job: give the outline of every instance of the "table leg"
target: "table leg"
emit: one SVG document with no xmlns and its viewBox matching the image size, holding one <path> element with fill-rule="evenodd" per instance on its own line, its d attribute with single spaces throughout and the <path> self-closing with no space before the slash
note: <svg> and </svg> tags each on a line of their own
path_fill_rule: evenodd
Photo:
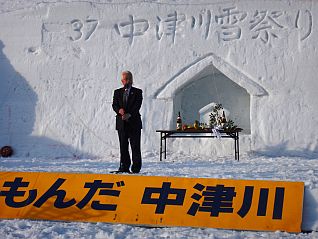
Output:
<svg viewBox="0 0 318 239">
<path fill-rule="evenodd" d="M 239 132 L 236 132 L 237 144 L 237 159 L 239 162 Z"/>
<path fill-rule="evenodd" d="M 168 134 L 165 134 L 164 139 L 164 143 L 165 141 L 164 146 L 165 144 L 164 155 L 165 160 L 166 158 L 166 153 L 167 149 L 166 142 L 166 135 Z"/>
<path fill-rule="evenodd" d="M 235 132 L 234 139 L 234 146 L 235 156 L 235 160 L 237 160 L 237 139 L 236 134 Z"/>
<path fill-rule="evenodd" d="M 163 136 L 162 138 L 163 133 L 161 131 L 160 136 L 160 161 L 162 161 L 162 144 Z"/>
</svg>

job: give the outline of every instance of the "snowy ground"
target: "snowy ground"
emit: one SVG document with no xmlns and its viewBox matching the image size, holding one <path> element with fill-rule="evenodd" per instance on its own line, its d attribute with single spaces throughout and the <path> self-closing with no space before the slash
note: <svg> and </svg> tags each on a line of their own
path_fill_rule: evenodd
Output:
<svg viewBox="0 0 318 239">
<path fill-rule="evenodd" d="M 306 191 L 305 196 L 309 192 L 315 196 L 318 196 L 318 159 L 312 159 L 297 157 L 270 157 L 258 155 L 241 155 L 239 163 L 231 157 L 219 157 L 191 156 L 179 154 L 168 154 L 168 159 L 159 163 L 159 155 L 152 153 L 143 154 L 143 162 L 142 175 L 150 175 L 190 177 L 232 178 L 239 179 L 255 179 L 301 181 L 305 182 Z M 0 220 L 0 232 L 1 238 L 233 238 L 237 239 L 244 238 L 318 238 L 317 225 L 317 203 L 316 199 L 304 200 L 309 205 L 305 205 L 304 213 L 306 218 L 303 222 L 303 227 L 316 228 L 314 232 L 308 233 L 293 234 L 284 232 L 265 232 L 237 231 L 213 229 L 173 227 L 169 228 L 151 228 L 118 224 L 62 222 L 50 221 L 16 220 Z M 99 173 L 104 174 L 118 168 L 118 159 L 114 155 L 103 159 L 64 159 L 16 158 L 0 159 L 0 171 L 41 171 Z"/>
</svg>

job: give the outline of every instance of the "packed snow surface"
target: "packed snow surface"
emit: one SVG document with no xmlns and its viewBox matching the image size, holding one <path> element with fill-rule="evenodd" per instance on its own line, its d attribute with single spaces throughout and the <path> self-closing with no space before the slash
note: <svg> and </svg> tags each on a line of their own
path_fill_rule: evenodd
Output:
<svg viewBox="0 0 318 239">
<path fill-rule="evenodd" d="M 318 159 L 311 159 L 299 157 L 273 157 L 251 154 L 242 155 L 239 162 L 234 160 L 232 156 L 224 157 L 207 157 L 191 155 L 176 152 L 172 152 L 167 154 L 167 159 L 160 162 L 158 153 L 144 153 L 143 158 L 143 166 L 140 176 L 157 176 L 200 177 L 234 179 L 259 179 L 270 180 L 301 181 L 305 183 L 305 198 L 304 215 L 302 228 L 314 228 L 314 232 L 296 234 L 284 232 L 264 232 L 240 231 L 200 228 L 170 227 L 162 228 L 100 223 L 89 223 L 23 220 L 0 220 L 0 235 L 5 235 L 5 238 L 233 238 L 237 239 L 244 238 L 318 238 L 318 217 L 317 213 L 318 181 Z M 0 171 L 33 171 L 62 172 L 93 173 L 106 174 L 118 168 L 118 156 L 113 155 L 102 159 L 61 159 L 39 158 L 1 158 Z"/>
</svg>

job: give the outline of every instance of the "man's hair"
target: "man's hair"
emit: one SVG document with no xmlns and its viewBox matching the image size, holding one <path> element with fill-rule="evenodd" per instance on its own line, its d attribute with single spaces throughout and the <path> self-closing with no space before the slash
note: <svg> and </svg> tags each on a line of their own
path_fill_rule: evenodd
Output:
<svg viewBox="0 0 318 239">
<path fill-rule="evenodd" d="M 128 79 L 128 80 L 132 81 L 133 80 L 133 76 L 131 72 L 129 71 L 124 71 L 121 73 L 127 75 Z"/>
</svg>

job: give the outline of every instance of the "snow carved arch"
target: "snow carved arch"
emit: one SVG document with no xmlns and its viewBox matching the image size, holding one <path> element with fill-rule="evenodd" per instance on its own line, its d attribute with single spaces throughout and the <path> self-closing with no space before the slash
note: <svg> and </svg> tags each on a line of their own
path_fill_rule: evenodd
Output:
<svg viewBox="0 0 318 239">
<path fill-rule="evenodd" d="M 244 129 L 245 133 L 250 133 L 250 96 L 255 96 L 259 97 L 269 95 L 263 87 L 236 68 L 213 53 L 209 53 L 183 68 L 163 85 L 155 94 L 155 98 L 168 101 L 172 101 L 172 115 L 167 117 L 171 119 L 170 125 L 173 129 L 177 113 L 179 111 L 183 112 L 183 117 L 188 124 L 199 118 L 198 111 L 203 107 L 213 102 L 222 103 L 225 108 L 230 109 L 231 113 L 230 117 L 236 123 Z"/>
</svg>

